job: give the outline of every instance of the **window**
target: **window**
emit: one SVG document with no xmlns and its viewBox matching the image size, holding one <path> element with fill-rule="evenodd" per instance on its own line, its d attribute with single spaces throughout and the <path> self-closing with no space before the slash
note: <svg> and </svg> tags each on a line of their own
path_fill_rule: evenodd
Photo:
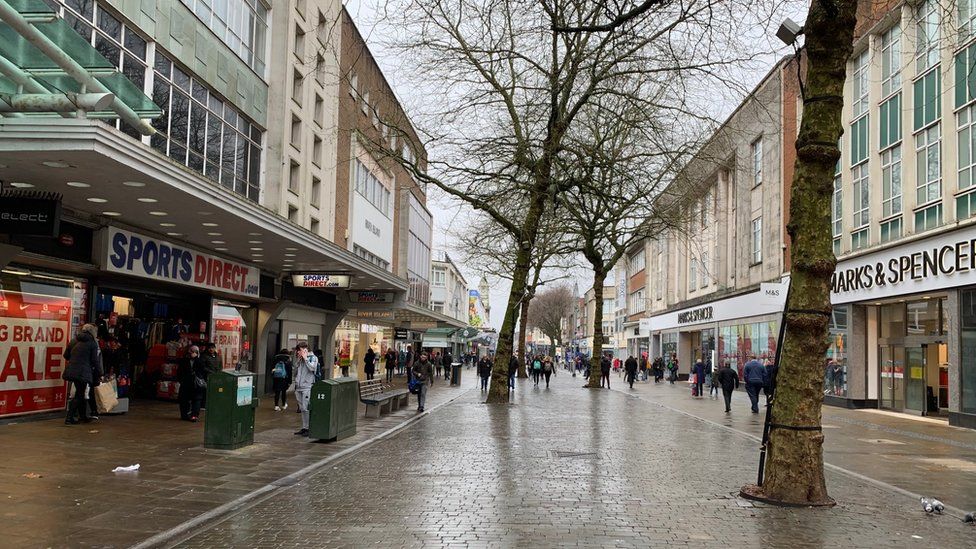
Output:
<svg viewBox="0 0 976 549">
<path fill-rule="evenodd" d="M 901 238 L 903 229 L 902 226 L 902 217 L 897 217 L 881 224 L 881 243 L 885 243 L 891 241 Z"/>
<path fill-rule="evenodd" d="M 916 80 L 913 85 L 914 93 L 913 117 L 914 123 L 914 130 L 917 131 L 937 121 L 941 115 L 941 71 L 937 68 L 930 71 Z"/>
<path fill-rule="evenodd" d="M 915 211 L 915 232 L 923 232 L 938 227 L 942 225 L 942 204 L 938 203 Z"/>
<path fill-rule="evenodd" d="M 430 244 L 432 236 L 432 217 L 412 193 L 408 193 L 409 201 L 409 224 L 407 269 L 409 289 L 408 294 L 408 300 L 420 306 L 427 306 L 430 298 L 429 281 L 431 260 L 430 253 Z"/>
<path fill-rule="evenodd" d="M 976 115 L 976 103 L 959 111 L 957 115 L 958 139 L 957 158 L 958 168 L 958 186 L 959 190 L 967 189 L 976 184 L 976 151 L 976 132 L 974 126 Z"/>
<path fill-rule="evenodd" d="M 960 40 L 964 41 L 972 36 L 976 31 L 976 1 L 972 0 L 957 0 L 958 8 L 958 15 L 957 20 Z"/>
<path fill-rule="evenodd" d="M 326 70 L 325 59 L 321 54 L 317 54 L 316 59 L 315 74 L 315 78 L 319 85 L 324 86 L 325 84 L 325 76 Z"/>
<path fill-rule="evenodd" d="M 349 78 L 349 94 L 355 98 L 358 93 L 358 77 L 356 73 L 350 71 Z"/>
<path fill-rule="evenodd" d="M 310 203 L 313 207 L 319 207 L 320 203 L 321 195 L 321 180 L 317 177 L 312 176 L 311 190 L 309 199 Z"/>
<path fill-rule="evenodd" d="M 959 52 L 955 57 L 954 62 L 954 78 L 955 82 L 954 91 L 954 105 L 956 108 L 961 107 L 976 98 L 976 43 L 973 43 Z"/>
<path fill-rule="evenodd" d="M 752 232 L 751 246 L 752 264 L 759 264 L 762 260 L 762 217 L 757 218 L 752 220 L 751 226 Z"/>
<path fill-rule="evenodd" d="M 895 25 L 881 35 L 881 64 L 882 86 L 882 97 L 887 97 L 901 89 L 901 31 L 899 23 Z"/>
<path fill-rule="evenodd" d="M 202 174 L 219 184 L 253 201 L 257 201 L 260 193 L 262 131 L 228 103 L 224 102 L 216 93 L 181 69 L 157 47 L 155 53 L 152 92 L 153 101 L 163 109 L 164 115 L 151 122 L 157 133 L 150 138 L 150 145 L 158 151 Z"/>
<path fill-rule="evenodd" d="M 641 289 L 629 294 L 628 299 L 628 314 L 637 314 L 646 311 L 646 306 L 645 293 L 644 289 Z"/>
<path fill-rule="evenodd" d="M 356 244 L 353 244 L 353 252 L 358 256 L 381 268 L 381 269 L 389 271 L 390 269 L 390 263 L 375 255 Z"/>
<path fill-rule="evenodd" d="M 852 251 L 864 248 L 869 245 L 869 228 L 866 227 L 851 234 L 851 247 Z"/>
<path fill-rule="evenodd" d="M 937 0 L 926 0 L 919 6 L 916 16 L 916 72 L 920 73 L 932 67 L 938 63 L 939 31 L 940 16 Z"/>
<path fill-rule="evenodd" d="M 887 218 L 902 213 L 902 192 L 901 169 L 901 146 L 899 145 L 882 152 L 881 156 L 882 164 L 882 218 Z"/>
<path fill-rule="evenodd" d="M 839 256 L 841 249 L 841 242 L 840 238 L 843 232 L 843 212 L 842 208 L 843 200 L 843 190 L 842 179 L 840 171 L 840 163 L 838 160 L 833 186 L 833 191 L 831 207 L 832 230 L 834 254 Z"/>
<path fill-rule="evenodd" d="M 291 145 L 297 149 L 301 150 L 302 126 L 301 119 L 297 116 L 293 114 L 292 116 L 291 129 Z"/>
<path fill-rule="evenodd" d="M 321 167 L 323 162 L 322 156 L 323 152 L 323 141 L 320 137 L 316 135 L 313 139 L 312 160 L 313 164 L 317 166 Z"/>
<path fill-rule="evenodd" d="M 870 187 L 868 172 L 868 163 L 864 162 L 852 169 L 853 187 L 853 221 L 852 228 L 856 230 L 865 226 L 869 223 Z"/>
<path fill-rule="evenodd" d="M 287 214 L 288 220 L 292 222 L 297 224 L 298 220 L 298 208 L 292 205 L 288 205 L 288 209 Z"/>
<path fill-rule="evenodd" d="M 656 271 L 655 276 L 656 297 L 657 301 L 663 299 L 664 275 L 664 256 L 665 242 L 659 239 L 656 243 L 657 249 L 655 267 Z"/>
<path fill-rule="evenodd" d="M 754 186 L 759 186 L 762 182 L 762 161 L 763 157 L 762 150 L 762 137 L 753 142 L 751 146 L 752 169 L 753 183 Z"/>
<path fill-rule="evenodd" d="M 925 205 L 942 197 L 941 181 L 941 166 L 940 145 L 941 141 L 940 124 L 935 125 L 915 135 L 916 143 L 916 177 L 917 181 L 916 194 L 916 205 Z"/>
<path fill-rule="evenodd" d="M 867 160 L 869 149 L 869 144 L 868 140 L 869 132 L 868 115 L 862 115 L 859 119 L 852 123 L 851 128 L 851 164 L 855 165 Z"/>
<path fill-rule="evenodd" d="M 446 283 L 446 274 L 444 270 L 434 269 L 433 274 L 432 285 L 438 287 L 445 287 Z"/>
<path fill-rule="evenodd" d="M 295 27 L 293 47 L 293 52 L 300 62 L 304 62 L 305 58 L 305 31 L 296 23 Z"/>
<path fill-rule="evenodd" d="M 316 94 L 315 99 L 313 115 L 316 123 L 321 127 L 325 127 L 324 120 L 324 100 L 320 95 Z"/>
<path fill-rule="evenodd" d="M 646 269 L 645 249 L 642 247 L 631 256 L 628 265 L 628 276 L 631 277 Z"/>
<path fill-rule="evenodd" d="M 320 224 L 319 220 L 313 217 L 314 218 L 310 218 L 310 231 L 313 233 L 318 234 L 320 229 Z"/>
<path fill-rule="evenodd" d="M 901 94 L 899 93 L 891 97 L 880 105 L 879 109 L 880 117 L 880 133 L 879 148 L 884 149 L 900 141 L 901 139 Z"/>
<path fill-rule="evenodd" d="M 264 76 L 265 70 L 265 54 L 267 31 L 268 10 L 262 0 L 180 0 L 192 11 L 211 29 L 218 38 L 259 75 Z"/>
<path fill-rule="evenodd" d="M 369 92 L 367 91 L 360 92 L 361 97 L 360 106 L 363 114 L 367 114 L 369 109 Z"/>
<path fill-rule="evenodd" d="M 697 288 L 697 271 L 698 273 L 697 265 L 698 261 L 694 254 L 691 254 L 689 261 L 689 292 L 694 292 Z"/>
<path fill-rule="evenodd" d="M 289 184 L 288 189 L 296 194 L 299 192 L 300 182 L 300 164 L 292 159 L 289 166 Z"/>
<path fill-rule="evenodd" d="M 293 73 L 293 80 L 292 99 L 300 105 L 302 104 L 303 86 L 303 81 L 304 79 L 302 73 L 296 68 Z"/>
<path fill-rule="evenodd" d="M 866 113 L 869 108 L 869 92 L 868 69 L 869 51 L 865 50 L 856 57 L 854 61 L 852 78 L 853 82 L 853 95 L 852 112 L 853 118 L 857 118 Z"/>
<path fill-rule="evenodd" d="M 390 217 L 390 191 L 372 173 L 359 159 L 355 159 L 353 166 L 354 189 L 385 216 Z"/>
</svg>

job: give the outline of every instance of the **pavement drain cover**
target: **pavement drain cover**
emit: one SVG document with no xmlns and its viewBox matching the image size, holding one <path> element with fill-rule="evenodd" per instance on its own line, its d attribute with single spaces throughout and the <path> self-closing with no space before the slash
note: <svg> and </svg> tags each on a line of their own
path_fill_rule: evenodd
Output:
<svg viewBox="0 0 976 549">
<path fill-rule="evenodd" d="M 879 438 L 877 439 L 858 439 L 859 441 L 871 444 L 899 445 L 904 445 L 905 443 L 889 439 L 883 439 Z"/>
<path fill-rule="evenodd" d="M 558 458 L 596 458 L 597 456 L 596 452 L 565 451 L 559 450 L 552 450 L 551 453 L 553 457 Z"/>
</svg>

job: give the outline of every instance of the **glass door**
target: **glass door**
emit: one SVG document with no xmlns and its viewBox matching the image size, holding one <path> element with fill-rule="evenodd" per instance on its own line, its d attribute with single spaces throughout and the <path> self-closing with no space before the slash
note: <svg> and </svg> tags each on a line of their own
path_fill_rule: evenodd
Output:
<svg viewBox="0 0 976 549">
<path fill-rule="evenodd" d="M 925 363 L 926 345 L 911 347 L 906 348 L 907 368 L 907 376 L 905 376 L 905 408 L 915 411 L 921 412 L 925 411 L 926 392 L 925 373 Z"/>
<path fill-rule="evenodd" d="M 880 349 L 881 358 L 880 373 L 880 407 L 895 410 L 901 410 L 905 408 L 904 389 L 905 363 L 905 348 L 897 345 L 882 345 Z"/>
</svg>

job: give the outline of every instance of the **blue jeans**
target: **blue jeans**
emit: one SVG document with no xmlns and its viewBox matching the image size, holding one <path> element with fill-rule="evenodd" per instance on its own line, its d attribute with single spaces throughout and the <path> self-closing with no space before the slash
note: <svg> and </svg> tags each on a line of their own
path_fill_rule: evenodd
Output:
<svg viewBox="0 0 976 549">
<path fill-rule="evenodd" d="M 763 383 L 755 383 L 751 382 L 746 384 L 746 390 L 751 402 L 751 408 L 754 413 L 759 413 L 759 408 L 758 404 L 760 392 L 763 390 Z"/>
<path fill-rule="evenodd" d="M 421 383 L 420 387 L 420 391 L 418 395 L 418 409 L 423 409 L 426 401 L 427 392 L 428 390 L 429 382 L 425 382 Z"/>
<path fill-rule="evenodd" d="M 509 375 L 509 388 L 514 390 L 515 386 L 515 380 L 516 374 L 511 374 L 513 375 Z"/>
<path fill-rule="evenodd" d="M 482 377 L 481 380 L 481 390 L 484 390 L 483 391 L 488 389 L 488 382 L 490 378 L 488 377 Z"/>
</svg>

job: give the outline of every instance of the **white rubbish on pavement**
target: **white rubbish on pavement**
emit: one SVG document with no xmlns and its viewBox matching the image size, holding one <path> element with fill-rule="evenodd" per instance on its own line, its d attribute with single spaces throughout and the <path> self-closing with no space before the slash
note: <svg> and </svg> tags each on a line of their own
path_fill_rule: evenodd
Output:
<svg viewBox="0 0 976 549">
<path fill-rule="evenodd" d="M 128 466 L 118 466 L 112 470 L 113 473 L 138 471 L 140 467 L 140 463 Z"/>
</svg>

